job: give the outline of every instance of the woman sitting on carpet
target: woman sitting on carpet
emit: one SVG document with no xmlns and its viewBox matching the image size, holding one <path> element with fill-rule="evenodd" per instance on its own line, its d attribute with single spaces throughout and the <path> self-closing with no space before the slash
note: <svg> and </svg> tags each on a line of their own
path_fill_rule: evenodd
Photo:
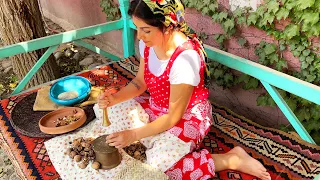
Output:
<svg viewBox="0 0 320 180">
<path fill-rule="evenodd" d="M 210 154 L 206 149 L 199 149 L 199 145 L 209 130 L 212 122 L 211 105 L 208 99 L 209 92 L 207 86 L 209 80 L 205 63 L 206 57 L 203 47 L 194 34 L 189 33 L 189 28 L 184 20 L 184 7 L 180 0 L 133 0 L 130 5 L 129 14 L 137 28 L 141 58 L 139 70 L 135 79 L 117 93 L 113 94 L 104 93 L 99 100 L 99 108 L 105 108 L 117 105 L 121 110 L 121 103 L 140 95 L 147 89 L 151 95 L 149 103 L 140 103 L 149 115 L 151 121 L 141 127 L 113 133 L 107 137 L 107 143 L 118 148 L 123 148 L 138 140 L 146 146 L 147 163 L 162 170 L 172 179 L 205 179 L 212 178 L 216 172 L 228 169 L 236 170 L 259 177 L 264 180 L 272 179 L 261 163 L 251 157 L 241 147 L 236 147 L 227 153 L 223 154 Z"/>
</svg>

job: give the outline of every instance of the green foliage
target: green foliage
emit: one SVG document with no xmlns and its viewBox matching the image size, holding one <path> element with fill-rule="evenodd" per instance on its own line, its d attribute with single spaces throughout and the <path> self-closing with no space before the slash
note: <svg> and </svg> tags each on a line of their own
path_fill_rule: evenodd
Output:
<svg viewBox="0 0 320 180">
<path fill-rule="evenodd" d="M 297 2 L 297 0 L 288 0 L 284 5 L 284 7 L 288 9 L 288 10 L 292 10 L 295 6 L 296 8 Z"/>
<path fill-rule="evenodd" d="M 201 32 L 199 36 L 199 37 L 202 41 L 207 39 L 208 37 L 208 35 L 206 33 L 202 32 Z"/>
<path fill-rule="evenodd" d="M 265 95 L 261 95 L 257 98 L 256 102 L 257 100 L 257 105 L 260 106 L 268 106 L 275 107 L 276 105 L 276 104 L 273 99 L 272 97 L 267 94 Z"/>
<path fill-rule="evenodd" d="M 217 62 L 213 61 L 212 60 L 209 64 L 210 68 L 211 78 L 215 80 L 215 81 L 218 85 L 223 87 L 225 88 L 229 88 L 233 86 L 234 84 L 234 82 L 235 76 L 234 76 L 229 68 Z"/>
<path fill-rule="evenodd" d="M 282 6 L 278 12 L 277 12 L 276 16 L 277 20 L 286 19 L 289 15 L 290 11 L 289 13 L 289 10 L 283 7 Z"/>
<path fill-rule="evenodd" d="M 209 6 L 209 9 L 213 12 L 215 12 L 218 7 L 218 3 L 216 1 L 215 3 L 211 3 Z"/>
<path fill-rule="evenodd" d="M 218 19 L 220 23 L 221 23 L 228 18 L 228 14 L 225 12 L 222 12 L 218 13 Z"/>
<path fill-rule="evenodd" d="M 237 19 L 237 23 L 240 25 L 246 24 L 246 17 L 244 16 L 239 17 Z"/>
<path fill-rule="evenodd" d="M 297 7 L 299 10 L 303 10 L 314 5 L 315 1 L 316 0 L 297 0 Z"/>
<path fill-rule="evenodd" d="M 285 34 L 285 38 L 288 40 L 292 39 L 295 35 L 296 36 L 300 35 L 300 29 L 299 25 L 293 24 L 291 24 L 287 26 L 286 27 L 283 33 Z"/>
<path fill-rule="evenodd" d="M 254 12 L 250 14 L 247 21 L 247 25 L 255 25 L 259 17 L 257 13 Z"/>
<path fill-rule="evenodd" d="M 281 40 L 279 42 L 279 48 L 280 52 L 286 50 L 287 47 L 286 46 L 285 41 Z"/>
<path fill-rule="evenodd" d="M 257 9 L 256 12 L 260 17 L 264 17 L 263 16 L 267 10 L 267 8 L 265 4 L 260 5 Z"/>
<path fill-rule="evenodd" d="M 19 80 L 17 75 L 13 74 L 10 78 L 10 82 L 13 83 L 17 83 Z"/>
<path fill-rule="evenodd" d="M 242 88 L 246 90 L 253 89 L 254 89 L 258 88 L 259 84 L 259 80 L 250 76 L 246 74 L 242 74 L 242 75 L 236 78 L 235 83 L 238 84 L 243 83 L 243 84 Z"/>
<path fill-rule="evenodd" d="M 276 48 L 277 48 L 275 44 L 266 44 L 264 47 L 264 51 L 266 55 L 269 55 L 274 53 L 275 51 L 276 53 Z"/>
<path fill-rule="evenodd" d="M 103 12 L 105 13 L 107 17 L 107 21 L 111 21 L 115 20 L 120 19 L 121 15 L 120 11 L 116 4 L 115 5 L 114 1 L 110 0 L 100 0 L 100 7 L 101 7 Z"/>
<path fill-rule="evenodd" d="M 233 13 L 234 17 L 241 17 L 243 13 L 243 9 L 242 9 L 238 7 Z"/>
<path fill-rule="evenodd" d="M 315 36 L 319 36 L 320 34 L 320 22 L 316 23 L 315 25 L 311 26 L 307 26 L 307 28 L 305 30 L 306 34 L 308 37 Z"/>
<path fill-rule="evenodd" d="M 238 44 L 242 46 L 245 46 L 247 42 L 247 40 L 243 38 L 239 38 L 238 40 Z"/>
<path fill-rule="evenodd" d="M 234 19 L 226 19 L 228 20 L 224 21 L 222 25 L 225 32 L 228 34 L 228 32 L 232 32 L 231 31 L 235 26 Z"/>
<path fill-rule="evenodd" d="M 319 14 L 318 12 L 314 12 L 310 10 L 306 10 L 304 14 L 302 16 L 301 20 L 303 20 L 304 24 L 307 24 L 312 26 L 312 25 L 316 24 L 319 20 Z"/>
<path fill-rule="evenodd" d="M 219 43 L 223 43 L 226 38 L 225 35 L 221 34 L 216 34 L 215 36 L 214 34 L 214 39 Z"/>
<path fill-rule="evenodd" d="M 317 11 L 320 11 L 320 0 L 315 0 L 314 8 L 313 9 Z"/>
<path fill-rule="evenodd" d="M 278 44 L 262 42 L 255 48 L 255 53 L 259 58 L 259 63 L 294 76 L 305 81 L 320 85 L 320 58 L 317 53 L 318 49 L 311 46 L 312 45 L 308 38 L 320 35 L 320 0 L 265 0 L 263 4 L 259 6 L 255 12 L 248 12 L 248 8 L 238 8 L 232 13 L 218 9 L 218 0 L 184 0 L 187 7 L 194 7 L 205 15 L 212 17 L 212 22 L 220 24 L 224 31 L 224 34 L 215 34 L 214 39 L 220 45 L 220 49 L 226 50 L 225 41 L 235 35 L 238 25 L 251 25 L 263 30 L 268 34 L 278 40 Z M 320 106 L 316 105 L 296 96 L 290 94 L 279 89 L 279 92 L 316 142 L 320 144 L 320 136 L 316 136 L 320 131 L 320 126 L 316 126 L 320 118 Z M 234 76 L 230 69 L 218 63 L 211 62 L 211 73 L 217 84 L 227 88 L 241 83 L 243 89 L 253 89 L 259 87 L 259 81 L 247 75 Z M 300 60 L 300 64 L 301 72 L 292 72 L 288 70 L 287 63 L 282 54 L 285 49 L 291 51 L 293 55 Z M 262 106 L 275 106 L 274 100 L 266 94 L 257 97 L 257 105 Z M 289 24 L 285 26 L 283 32 L 275 29 L 274 21 L 279 21 L 289 19 Z M 241 37 L 236 37 L 239 45 L 246 47 L 247 40 Z M 281 126 L 282 130 L 292 131 L 292 126 Z"/>
<path fill-rule="evenodd" d="M 283 69 L 287 69 L 287 61 L 284 59 L 280 57 L 280 52 L 286 47 L 282 47 L 282 48 L 278 50 L 277 48 L 278 48 L 276 44 L 272 44 L 261 41 L 261 42 L 257 48 L 256 47 L 255 53 L 258 57 L 259 55 L 259 63 L 273 68 L 279 71 L 282 71 Z"/>
<path fill-rule="evenodd" d="M 276 1 L 271 1 L 267 4 L 268 10 L 269 13 L 273 13 L 273 14 L 277 13 L 277 12 L 279 9 L 279 3 Z"/>
</svg>

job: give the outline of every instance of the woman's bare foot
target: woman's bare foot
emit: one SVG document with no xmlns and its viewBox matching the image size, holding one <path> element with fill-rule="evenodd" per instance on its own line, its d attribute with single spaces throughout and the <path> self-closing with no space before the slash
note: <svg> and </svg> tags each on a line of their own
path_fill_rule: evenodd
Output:
<svg viewBox="0 0 320 180">
<path fill-rule="evenodd" d="M 263 180 L 271 180 L 271 176 L 270 175 L 267 171 L 266 169 L 260 162 L 253 158 L 245 152 L 242 148 L 237 146 L 237 147 L 234 148 L 227 153 L 226 154 L 230 155 L 229 163 L 230 169 L 235 170 L 249 174 L 257 177 Z"/>
</svg>

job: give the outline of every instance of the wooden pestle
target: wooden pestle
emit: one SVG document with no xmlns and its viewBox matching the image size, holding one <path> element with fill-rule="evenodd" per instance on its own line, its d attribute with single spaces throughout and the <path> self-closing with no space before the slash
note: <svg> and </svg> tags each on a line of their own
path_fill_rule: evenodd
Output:
<svg viewBox="0 0 320 180">
<path fill-rule="evenodd" d="M 102 125 L 107 127 L 111 125 L 111 123 L 108 117 L 108 115 L 107 108 L 104 108 L 103 111 L 103 120 Z M 109 88 L 108 91 L 112 94 L 116 93 L 119 89 L 117 88 Z M 105 90 L 104 88 L 102 91 L 102 94 Z"/>
<path fill-rule="evenodd" d="M 107 108 L 104 108 L 103 111 L 103 121 L 102 125 L 107 127 L 111 125 L 110 121 L 108 117 L 108 115 Z"/>
</svg>

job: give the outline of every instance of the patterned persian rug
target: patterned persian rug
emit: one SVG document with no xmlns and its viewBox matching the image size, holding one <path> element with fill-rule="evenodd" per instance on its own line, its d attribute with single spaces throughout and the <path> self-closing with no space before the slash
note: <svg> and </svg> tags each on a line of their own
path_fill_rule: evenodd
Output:
<svg viewBox="0 0 320 180">
<path fill-rule="evenodd" d="M 320 172 L 320 147 L 311 145 L 293 136 L 278 130 L 266 128 L 258 125 L 249 120 L 234 113 L 230 110 L 213 103 L 213 113 L 214 121 L 211 130 L 202 143 L 202 148 L 206 148 L 212 153 L 224 153 L 236 146 L 241 146 L 252 156 L 265 165 L 271 175 L 273 180 L 305 180 L 314 179 Z M 19 96 L 6 99 L 0 101 L 0 143 L 1 147 L 0 154 L 0 179 L 58 179 L 60 178 L 51 162 L 44 145 L 45 138 L 31 138 L 23 135 L 15 130 L 10 123 L 9 119 L 12 111 L 16 104 L 29 93 Z M 94 86 L 124 86 L 133 78 L 138 69 L 139 62 L 132 57 L 116 63 L 80 74 L 80 75 L 89 79 Z M 234 171 L 227 170 L 218 173 L 214 179 L 219 180 L 257 180 L 252 176 Z M 144 159 L 144 149 L 136 144 L 124 149 L 131 155 L 138 159 Z M 139 150 L 139 158 L 133 155 Z"/>
</svg>

